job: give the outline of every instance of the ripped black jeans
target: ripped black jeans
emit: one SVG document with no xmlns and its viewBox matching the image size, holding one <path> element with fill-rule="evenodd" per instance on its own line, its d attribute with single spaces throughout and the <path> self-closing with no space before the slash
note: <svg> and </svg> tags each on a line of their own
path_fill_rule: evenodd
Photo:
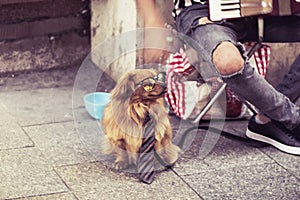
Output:
<svg viewBox="0 0 300 200">
<path fill-rule="evenodd" d="M 204 5 L 194 5 L 183 10 L 176 19 L 176 30 L 182 34 L 183 40 L 197 51 L 200 59 L 205 60 L 217 73 L 217 70 L 213 64 L 212 59 L 213 50 L 223 41 L 229 41 L 237 46 L 245 60 L 244 66 L 242 70 L 226 76 L 219 74 L 222 78 L 234 91 L 254 105 L 263 113 L 274 120 L 282 122 L 288 128 L 292 130 L 300 125 L 300 108 L 292 102 L 300 96 L 300 73 L 299 56 L 286 76 L 276 89 L 267 82 L 264 78 L 259 75 L 249 63 L 242 45 L 240 41 L 254 41 L 258 39 L 257 21 L 254 17 L 229 20 L 215 23 L 199 24 L 199 19 L 208 16 L 207 7 Z M 264 41 L 269 42 L 300 42 L 300 16 L 288 16 L 286 17 L 269 17 L 265 19 L 264 30 Z"/>
</svg>

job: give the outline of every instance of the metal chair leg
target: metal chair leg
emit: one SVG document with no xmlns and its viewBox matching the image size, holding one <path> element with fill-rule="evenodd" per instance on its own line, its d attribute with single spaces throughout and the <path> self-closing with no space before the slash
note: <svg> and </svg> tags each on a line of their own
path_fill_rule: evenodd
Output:
<svg viewBox="0 0 300 200">
<path fill-rule="evenodd" d="M 193 121 L 193 123 L 198 123 L 209 110 L 211 107 L 216 101 L 222 93 L 223 92 L 224 92 L 227 85 L 226 83 L 223 83 L 217 91 L 215 95 L 213 97 L 204 107 L 200 113 Z"/>
</svg>

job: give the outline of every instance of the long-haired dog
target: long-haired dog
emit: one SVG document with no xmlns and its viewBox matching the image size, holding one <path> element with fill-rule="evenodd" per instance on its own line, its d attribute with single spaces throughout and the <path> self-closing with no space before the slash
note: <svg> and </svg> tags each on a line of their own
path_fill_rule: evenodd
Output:
<svg viewBox="0 0 300 200">
<path fill-rule="evenodd" d="M 150 115 L 155 124 L 154 128 L 155 138 L 155 150 L 162 159 L 167 163 L 171 165 L 177 160 L 180 149 L 172 143 L 172 130 L 163 98 L 166 91 L 166 88 L 164 84 L 164 74 L 158 73 L 154 70 L 150 69 L 136 69 L 123 75 L 111 92 L 111 102 L 105 107 L 102 123 L 104 129 L 104 133 L 106 137 L 106 141 L 103 148 L 103 154 L 115 156 L 114 168 L 119 169 L 123 169 L 132 164 L 137 164 L 137 155 L 142 144 L 143 134 L 143 125 L 148 116 Z"/>
</svg>

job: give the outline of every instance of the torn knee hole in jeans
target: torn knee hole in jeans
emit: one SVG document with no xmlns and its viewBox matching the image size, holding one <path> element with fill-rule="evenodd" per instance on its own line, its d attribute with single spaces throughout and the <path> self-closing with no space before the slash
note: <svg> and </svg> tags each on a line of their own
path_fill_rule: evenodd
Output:
<svg viewBox="0 0 300 200">
<path fill-rule="evenodd" d="M 219 75 L 223 78 L 231 78 L 232 77 L 241 74 L 239 75 L 243 74 L 243 73 L 245 66 L 243 66 L 240 70 L 235 72 L 231 74 L 224 74 L 226 75 L 221 74 Z"/>
<path fill-rule="evenodd" d="M 214 51 L 224 42 L 228 42 L 232 44 L 237 48 L 244 60 L 248 60 L 248 58 L 246 54 L 246 50 L 244 45 L 243 44 L 239 42 L 235 42 L 231 40 L 226 40 L 222 41 L 216 45 L 217 46 L 213 49 L 212 53 L 212 55 Z"/>
<path fill-rule="evenodd" d="M 230 78 L 236 75 L 245 73 L 244 70 L 246 65 L 249 65 L 248 58 L 247 59 L 245 48 L 242 43 L 238 42 L 239 43 L 234 43 L 236 42 L 229 40 L 225 40 L 227 41 L 222 41 L 216 45 L 216 46 L 213 50 L 211 54 L 212 62 L 213 63 L 214 63 L 213 59 L 213 55 L 216 49 L 224 42 L 228 42 L 234 45 L 238 50 L 244 61 L 244 65 L 238 70 L 232 73 L 228 74 L 222 74 L 219 72 L 220 77 L 225 78 Z M 246 74 L 250 75 L 249 73 Z"/>
<path fill-rule="evenodd" d="M 244 66 L 239 70 L 231 74 L 228 74 L 224 75 L 220 74 L 220 76 L 224 79 L 228 79 L 236 76 L 239 75 L 243 76 L 245 80 L 246 79 L 250 78 L 254 75 L 255 71 L 254 68 L 250 66 L 248 62 L 246 61 Z"/>
</svg>

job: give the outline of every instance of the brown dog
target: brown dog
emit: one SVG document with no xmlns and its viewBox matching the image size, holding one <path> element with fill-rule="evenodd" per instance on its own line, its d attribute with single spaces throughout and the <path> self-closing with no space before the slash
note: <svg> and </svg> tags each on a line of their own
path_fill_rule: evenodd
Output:
<svg viewBox="0 0 300 200">
<path fill-rule="evenodd" d="M 155 123 L 155 150 L 166 163 L 173 164 L 177 160 L 180 150 L 176 145 L 172 144 L 172 130 L 163 99 L 166 89 L 164 85 L 164 76 L 160 73 L 158 74 L 155 70 L 143 69 L 138 69 L 129 72 L 123 75 L 115 87 L 111 92 L 111 102 L 105 107 L 102 123 L 105 135 L 107 139 L 104 146 L 103 151 L 104 154 L 115 156 L 114 167 L 117 169 L 123 169 L 132 164 L 136 164 L 137 156 L 142 143 L 143 131 L 143 124 L 149 114 Z"/>
</svg>

